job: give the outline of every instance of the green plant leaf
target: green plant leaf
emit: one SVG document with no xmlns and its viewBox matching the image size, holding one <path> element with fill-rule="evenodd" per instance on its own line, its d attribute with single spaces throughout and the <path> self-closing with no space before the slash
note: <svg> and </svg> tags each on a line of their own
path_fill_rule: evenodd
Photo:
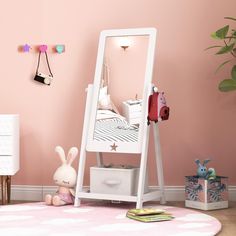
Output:
<svg viewBox="0 0 236 236">
<path fill-rule="evenodd" d="M 213 48 L 218 48 L 223 46 L 216 45 L 215 46 L 211 46 L 203 50 L 207 50 Z"/>
<path fill-rule="evenodd" d="M 216 54 L 224 54 L 229 52 L 233 50 L 235 43 L 231 43 L 233 44 L 223 46 Z"/>
<path fill-rule="evenodd" d="M 219 85 L 219 90 L 223 92 L 227 92 L 231 91 L 236 90 L 236 80 L 230 79 L 226 79 L 222 81 L 221 81 Z"/>
<path fill-rule="evenodd" d="M 224 62 L 218 66 L 215 72 L 216 73 L 226 64 L 232 60 L 228 60 Z"/>
<path fill-rule="evenodd" d="M 212 37 L 215 39 L 223 39 L 225 38 L 227 34 L 229 29 L 229 25 L 224 26 L 223 28 L 221 28 L 215 32 L 211 34 L 211 38 Z"/>
<path fill-rule="evenodd" d="M 224 17 L 224 19 L 228 19 L 236 21 L 236 18 L 230 17 Z"/>
<path fill-rule="evenodd" d="M 214 39 L 220 39 L 216 36 L 216 32 L 213 32 L 213 34 L 212 32 L 210 36 Z"/>
<path fill-rule="evenodd" d="M 236 81 L 236 66 L 235 64 L 232 68 L 231 73 L 232 79 Z"/>
</svg>

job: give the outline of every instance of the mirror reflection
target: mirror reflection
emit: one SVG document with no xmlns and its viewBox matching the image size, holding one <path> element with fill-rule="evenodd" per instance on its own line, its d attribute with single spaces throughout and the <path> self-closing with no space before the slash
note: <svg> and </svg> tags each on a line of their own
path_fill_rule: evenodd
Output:
<svg viewBox="0 0 236 236">
<path fill-rule="evenodd" d="M 144 85 L 149 36 L 141 35 L 139 36 L 109 37 L 106 39 L 104 56 L 99 95 L 97 106 L 95 128 L 93 138 L 97 141 L 126 142 L 138 142 L 139 128 L 141 120 L 142 108 L 142 97 Z"/>
</svg>

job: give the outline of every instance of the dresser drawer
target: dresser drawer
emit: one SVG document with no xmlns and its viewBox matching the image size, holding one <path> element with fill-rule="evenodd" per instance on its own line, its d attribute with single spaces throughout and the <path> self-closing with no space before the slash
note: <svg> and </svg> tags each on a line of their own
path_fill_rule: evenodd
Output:
<svg viewBox="0 0 236 236">
<path fill-rule="evenodd" d="M 125 112 L 126 113 L 141 112 L 142 110 L 142 104 L 141 99 L 139 102 L 135 103 L 132 104 L 132 102 L 130 105 L 129 101 L 127 101 L 123 102 L 123 109 Z"/>
<path fill-rule="evenodd" d="M 18 122 L 18 115 L 0 115 L 0 135 L 11 135 L 13 134 L 17 124 L 15 123 Z"/>
<path fill-rule="evenodd" d="M 127 118 L 129 119 L 133 119 L 140 118 L 142 114 L 141 112 L 131 112 L 127 114 Z"/>
<path fill-rule="evenodd" d="M 142 104 L 141 100 L 137 101 L 137 103 L 133 103 L 134 104 L 128 102 L 129 100 L 125 102 L 123 102 L 123 114 L 127 120 L 130 124 L 139 124 L 141 119 L 142 111 Z M 135 102 L 135 100 L 133 101 Z"/>
<path fill-rule="evenodd" d="M 14 174 L 13 169 L 13 160 L 12 156 L 8 155 L 9 156 L 0 155 L 0 175 L 12 175 Z"/>
<path fill-rule="evenodd" d="M 0 135 L 0 155 L 13 155 L 14 143 L 13 144 L 14 140 L 13 142 L 13 136 L 9 135 Z"/>
</svg>

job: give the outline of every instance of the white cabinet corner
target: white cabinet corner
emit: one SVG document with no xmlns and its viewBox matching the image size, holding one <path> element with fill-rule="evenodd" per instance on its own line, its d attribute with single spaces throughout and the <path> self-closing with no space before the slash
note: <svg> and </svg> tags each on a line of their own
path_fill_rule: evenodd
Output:
<svg viewBox="0 0 236 236">
<path fill-rule="evenodd" d="M 19 169 L 19 115 L 15 114 L 14 115 L 8 114 L 10 115 L 0 114 L 0 175 L 14 175 Z"/>
</svg>

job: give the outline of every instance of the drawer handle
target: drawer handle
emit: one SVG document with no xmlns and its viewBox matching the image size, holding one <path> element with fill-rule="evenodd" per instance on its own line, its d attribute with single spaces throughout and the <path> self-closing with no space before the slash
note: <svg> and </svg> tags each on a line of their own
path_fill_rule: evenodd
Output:
<svg viewBox="0 0 236 236">
<path fill-rule="evenodd" d="M 117 185 L 118 185 L 122 182 L 119 180 L 106 180 L 105 179 L 104 184 L 112 186 Z"/>
</svg>

